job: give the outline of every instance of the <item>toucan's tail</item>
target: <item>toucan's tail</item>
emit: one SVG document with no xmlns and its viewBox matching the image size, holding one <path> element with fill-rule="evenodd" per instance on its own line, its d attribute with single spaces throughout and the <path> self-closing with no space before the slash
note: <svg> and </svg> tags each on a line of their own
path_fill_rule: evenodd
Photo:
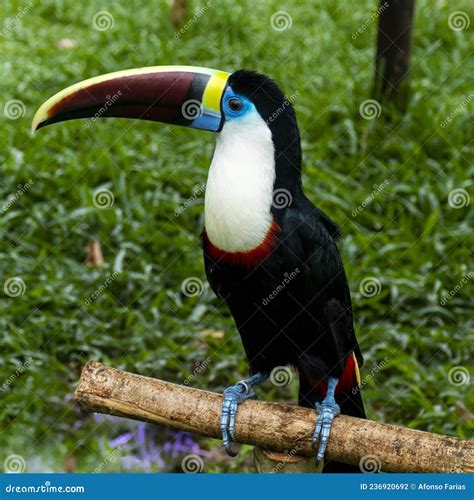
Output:
<svg viewBox="0 0 474 500">
<path fill-rule="evenodd" d="M 339 405 L 341 410 L 341 414 L 362 418 L 366 418 L 364 406 L 359 387 L 360 381 L 358 371 L 357 361 L 354 354 L 348 358 L 347 365 L 336 389 L 336 400 Z M 299 405 L 307 407 L 314 408 L 317 401 L 321 403 L 326 394 L 327 386 L 326 382 L 320 382 L 313 380 L 305 374 L 300 371 Z M 360 473 L 361 471 L 358 466 L 346 464 L 334 461 L 325 460 L 325 464 L 323 470 L 324 473 Z"/>
</svg>

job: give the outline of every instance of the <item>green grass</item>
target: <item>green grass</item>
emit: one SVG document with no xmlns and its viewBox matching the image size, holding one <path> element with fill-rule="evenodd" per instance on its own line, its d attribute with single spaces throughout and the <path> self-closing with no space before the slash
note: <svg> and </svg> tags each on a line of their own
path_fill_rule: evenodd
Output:
<svg viewBox="0 0 474 500">
<path fill-rule="evenodd" d="M 101 120 L 86 128 L 83 122 L 68 122 L 30 136 L 30 122 L 37 107 L 55 92 L 79 80 L 114 70 L 161 64 L 192 64 L 232 71 L 244 67 L 271 75 L 294 100 L 302 135 L 307 196 L 342 226 L 345 236 L 341 247 L 352 291 L 357 333 L 367 362 L 362 372 L 366 405 L 371 419 L 464 437 L 472 434 L 472 423 L 455 412 L 455 404 L 472 405 L 472 386 L 450 384 L 449 370 L 459 366 L 469 370 L 473 360 L 472 321 L 468 305 L 472 214 L 469 207 L 451 208 L 448 193 L 463 188 L 470 196 L 474 162 L 472 104 L 461 104 L 472 92 L 474 11 L 469 0 L 456 1 L 456 10 L 467 12 L 472 25 L 464 31 L 451 31 L 447 20 L 454 7 L 443 1 L 418 1 L 408 107 L 404 117 L 383 106 L 382 117 L 367 121 L 359 115 L 359 105 L 371 96 L 376 22 L 354 39 L 352 35 L 374 12 L 375 1 L 261 2 L 214 1 L 177 40 L 168 18 L 167 2 L 136 2 L 133 8 L 115 3 L 33 0 L 31 4 L 5 0 L 2 11 L 6 27 L 0 40 L 2 108 L 16 98 L 26 107 L 24 117 L 13 120 L 0 113 L 1 200 L 10 203 L 1 218 L 0 263 L 2 282 L 20 276 L 27 290 L 16 298 L 2 293 L 0 304 L 1 339 L 0 391 L 0 463 L 12 453 L 24 456 L 27 470 L 92 471 L 106 460 L 105 471 L 125 470 L 118 457 L 107 461 L 107 442 L 129 429 L 130 424 L 96 420 L 82 413 L 69 402 L 82 366 L 88 359 L 182 384 L 197 362 L 210 358 L 209 364 L 189 385 L 218 390 L 247 373 L 243 349 L 226 307 L 215 298 L 206 283 L 202 295 L 189 298 L 180 291 L 183 280 L 194 276 L 205 282 L 199 235 L 203 225 L 202 191 L 215 138 L 203 132 L 143 122 Z M 199 440 L 201 447 L 211 451 L 205 459 L 205 471 L 253 471 L 248 446 L 235 462 L 223 456 L 217 441 Z M 85 245 L 94 237 L 101 241 L 106 263 L 103 269 L 85 267 Z M 258 393 L 265 399 L 295 400 L 296 382 L 277 391 L 268 384 Z M 114 16 L 114 27 L 106 32 L 93 29 L 92 16 L 105 8 Z M 110 209 L 95 208 L 92 194 L 101 187 L 112 191 L 116 200 Z M 270 27 L 271 14 L 282 9 L 291 15 L 292 28 L 279 32 Z M 379 279 L 381 290 L 375 297 L 364 297 L 358 289 L 363 278 Z M 363 210 L 357 209 L 378 185 L 390 181 Z M 64 37 L 77 41 L 77 47 L 60 51 L 55 44 Z M 116 276 L 89 306 L 86 301 L 112 275 Z M 461 282 L 454 297 L 444 305 L 439 302 Z M 30 178 L 33 184 L 23 195 L 14 195 Z M 178 217 L 173 214 L 191 197 L 193 202 Z M 171 470 L 179 470 L 179 457 L 169 460 Z M 440 123 L 460 107 L 447 127 Z M 201 4 L 194 0 L 188 20 Z M 148 470 L 163 470 L 154 462 Z M 382 368 L 372 368 L 386 358 Z"/>
</svg>

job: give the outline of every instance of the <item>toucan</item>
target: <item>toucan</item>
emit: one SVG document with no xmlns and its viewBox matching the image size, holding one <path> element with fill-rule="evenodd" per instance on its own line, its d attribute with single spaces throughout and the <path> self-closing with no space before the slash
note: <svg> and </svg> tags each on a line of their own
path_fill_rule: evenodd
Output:
<svg viewBox="0 0 474 500">
<path fill-rule="evenodd" d="M 313 438 L 316 460 L 324 459 L 333 420 L 339 413 L 365 418 L 365 411 L 359 389 L 360 381 L 359 369 L 363 361 L 354 330 L 350 291 L 338 247 L 341 231 L 338 225 L 308 199 L 303 192 L 301 174 L 302 155 L 299 129 L 292 102 L 272 79 L 254 71 L 240 70 L 230 73 L 206 68 L 185 66 L 159 66 L 120 71 L 92 78 L 68 87 L 47 100 L 38 110 L 33 119 L 32 131 L 54 123 L 79 118 L 95 119 L 104 117 L 135 118 L 191 127 L 218 133 L 217 142 L 209 170 L 205 193 L 205 221 L 202 239 L 205 271 L 212 290 L 226 302 L 234 319 L 248 359 L 249 377 L 224 389 L 220 424 L 223 444 L 229 455 L 236 455 L 231 444 L 237 440 L 235 425 L 239 404 L 255 396 L 254 387 L 268 379 L 278 368 L 291 366 L 300 374 L 299 405 L 314 408 L 318 411 Z M 328 472 L 359 472 L 358 467 L 327 461 L 323 469 Z"/>
</svg>

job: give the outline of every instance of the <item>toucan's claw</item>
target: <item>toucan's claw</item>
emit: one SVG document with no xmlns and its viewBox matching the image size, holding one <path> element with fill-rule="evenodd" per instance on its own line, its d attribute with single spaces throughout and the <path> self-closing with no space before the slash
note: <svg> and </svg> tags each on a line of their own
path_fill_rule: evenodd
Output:
<svg viewBox="0 0 474 500">
<path fill-rule="evenodd" d="M 229 456 L 234 457 L 238 454 L 231 449 L 231 443 L 236 441 L 236 433 L 235 429 L 237 412 L 239 404 L 249 399 L 257 399 L 256 394 L 252 391 L 252 387 L 263 382 L 269 377 L 269 373 L 263 372 L 257 372 L 249 378 L 229 387 L 224 390 L 222 408 L 220 420 L 220 428 L 224 447 Z"/>
<path fill-rule="evenodd" d="M 250 387 L 244 383 L 240 382 L 237 384 L 229 387 L 224 390 L 221 416 L 220 421 L 220 428 L 222 435 L 223 445 L 229 456 L 234 457 L 238 454 L 231 449 L 231 442 L 236 441 L 235 424 L 239 404 L 249 399 L 256 399 L 256 394 L 250 390 Z"/>
<path fill-rule="evenodd" d="M 316 403 L 316 407 L 318 414 L 315 431 L 313 435 L 313 446 L 319 445 L 316 458 L 318 462 L 323 460 L 329 439 L 333 420 L 340 412 L 340 408 L 338 404 L 334 402 L 324 402 L 322 404 Z"/>
<path fill-rule="evenodd" d="M 315 430 L 313 436 L 313 447 L 319 445 L 316 457 L 318 462 L 324 459 L 324 457 L 329 440 L 332 424 L 334 419 L 340 412 L 340 408 L 335 399 L 335 391 L 338 383 L 338 379 L 334 377 L 328 377 L 328 387 L 326 395 L 322 403 L 316 403 L 316 407 L 318 414 Z"/>
</svg>

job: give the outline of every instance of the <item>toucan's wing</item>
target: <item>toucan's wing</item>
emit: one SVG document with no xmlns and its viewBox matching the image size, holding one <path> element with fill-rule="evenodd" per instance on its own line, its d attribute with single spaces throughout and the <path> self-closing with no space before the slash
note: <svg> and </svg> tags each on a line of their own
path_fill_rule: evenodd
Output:
<svg viewBox="0 0 474 500">
<path fill-rule="evenodd" d="M 287 252 L 292 254 L 290 259 L 294 263 L 300 262 L 302 277 L 298 287 L 294 287 L 292 293 L 296 294 L 295 299 L 308 311 L 309 318 L 314 318 L 314 322 L 324 329 L 331 358 L 338 358 L 341 364 L 350 352 L 354 352 L 360 365 L 363 361 L 354 331 L 351 299 L 347 279 L 337 244 L 340 233 L 339 227 L 323 213 L 305 199 L 305 205 L 297 210 L 289 210 L 287 217 L 292 220 L 285 220 L 284 246 Z"/>
</svg>

